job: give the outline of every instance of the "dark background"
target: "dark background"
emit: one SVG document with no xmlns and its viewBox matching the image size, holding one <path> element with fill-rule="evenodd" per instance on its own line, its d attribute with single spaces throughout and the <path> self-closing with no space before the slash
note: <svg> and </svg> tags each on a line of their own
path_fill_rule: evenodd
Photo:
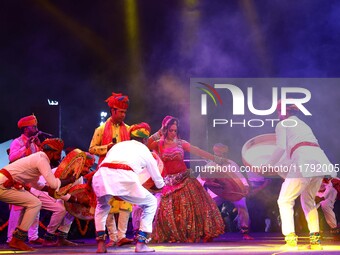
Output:
<svg viewBox="0 0 340 255">
<path fill-rule="evenodd" d="M 47 99 L 59 101 L 61 124 L 61 136 L 67 145 L 87 150 L 94 130 L 99 124 L 101 110 L 109 111 L 104 100 L 113 92 L 122 92 L 129 95 L 131 103 L 126 120 L 128 124 L 145 121 L 150 123 L 155 132 L 164 116 L 170 114 L 179 117 L 183 124 L 181 128 L 182 136 L 187 139 L 186 115 L 188 110 L 190 77 L 232 77 L 245 78 L 268 77 L 313 77 L 317 78 L 338 77 L 340 73 L 339 54 L 340 3 L 336 1 L 276 1 L 218 0 L 184 1 L 175 0 L 169 1 L 147 0 L 143 1 L 103 0 L 96 1 L 78 0 L 57 0 L 0 0 L 0 19 L 0 91 L 1 103 L 0 143 L 19 135 L 17 124 L 18 119 L 33 112 L 38 116 L 40 130 L 56 133 L 59 115 L 47 103 Z M 318 92 L 326 97 L 328 93 L 339 94 L 339 90 L 325 91 L 320 87 Z M 325 114 L 335 114 L 337 109 L 324 105 Z M 335 124 L 329 128 L 337 129 Z"/>
<path fill-rule="evenodd" d="M 179 118 L 181 122 L 180 130 L 183 138 L 188 139 L 190 78 L 197 77 L 213 78 L 217 77 L 250 78 L 280 77 L 285 78 L 337 78 L 340 74 L 340 37 L 340 2 L 335 0 L 285 0 L 237 0 L 173 0 L 169 1 L 149 0 L 137 1 L 124 0 L 0 0 L 0 112 L 2 119 L 0 123 L 0 143 L 18 137 L 17 121 L 22 117 L 33 113 L 37 114 L 40 130 L 51 133 L 64 139 L 66 147 L 77 147 L 87 150 L 95 128 L 100 124 L 100 111 L 109 111 L 104 100 L 114 92 L 121 92 L 128 95 L 131 103 L 126 120 L 128 124 L 144 121 L 149 122 L 154 131 L 158 130 L 163 117 L 170 114 Z M 312 106 L 319 111 L 311 125 L 321 139 L 323 149 L 332 148 L 331 161 L 338 164 L 339 151 L 337 147 L 339 119 L 339 88 L 326 89 L 321 85 L 312 89 L 320 104 Z M 259 133 L 227 134 L 221 139 L 234 148 L 239 148 L 251 137 L 258 134 Z M 232 156 L 240 163 L 240 151 L 234 149 Z M 59 102 L 59 106 L 48 106 L 47 99 Z M 321 122 L 317 116 L 324 118 Z"/>
</svg>

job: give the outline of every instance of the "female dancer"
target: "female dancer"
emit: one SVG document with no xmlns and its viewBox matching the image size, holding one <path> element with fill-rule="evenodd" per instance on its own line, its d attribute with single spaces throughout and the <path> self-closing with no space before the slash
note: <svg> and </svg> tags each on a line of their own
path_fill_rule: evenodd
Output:
<svg viewBox="0 0 340 255">
<path fill-rule="evenodd" d="M 164 169 L 162 174 L 166 184 L 162 190 L 161 199 L 154 223 L 154 229 L 153 240 L 157 242 L 198 242 L 202 239 L 205 242 L 210 241 L 224 232 L 224 224 L 219 210 L 215 203 L 196 179 L 190 177 L 190 169 L 187 168 L 184 162 L 184 150 L 206 159 L 218 161 L 222 163 L 225 159 L 217 157 L 194 146 L 190 145 L 187 141 L 183 140 L 178 137 L 178 119 L 168 115 L 162 122 L 162 131 L 155 134 L 161 134 L 160 139 L 150 138 L 154 142 L 149 143 L 149 148 L 158 152 L 164 163 Z"/>
</svg>

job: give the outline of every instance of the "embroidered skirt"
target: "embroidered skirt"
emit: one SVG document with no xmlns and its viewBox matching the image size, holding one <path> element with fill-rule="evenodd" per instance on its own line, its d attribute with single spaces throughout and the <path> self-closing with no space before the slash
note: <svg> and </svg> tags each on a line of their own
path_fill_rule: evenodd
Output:
<svg viewBox="0 0 340 255">
<path fill-rule="evenodd" d="M 172 175 L 168 175 L 165 179 L 166 186 L 162 190 L 161 200 L 155 218 L 154 222 L 152 238 L 154 242 L 192 242 L 207 241 L 224 233 L 224 223 L 219 210 L 214 201 L 195 178 L 190 177 L 190 169 L 185 172 Z"/>
</svg>

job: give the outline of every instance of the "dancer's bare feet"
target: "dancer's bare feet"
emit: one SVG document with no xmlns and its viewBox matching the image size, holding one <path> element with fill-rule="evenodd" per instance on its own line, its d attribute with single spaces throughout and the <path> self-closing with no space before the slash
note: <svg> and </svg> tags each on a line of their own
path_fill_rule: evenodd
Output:
<svg viewBox="0 0 340 255">
<path fill-rule="evenodd" d="M 148 252 L 155 252 L 155 250 L 151 248 L 148 247 L 145 243 L 141 242 L 138 242 L 136 243 L 135 252 L 139 253 Z"/>
</svg>

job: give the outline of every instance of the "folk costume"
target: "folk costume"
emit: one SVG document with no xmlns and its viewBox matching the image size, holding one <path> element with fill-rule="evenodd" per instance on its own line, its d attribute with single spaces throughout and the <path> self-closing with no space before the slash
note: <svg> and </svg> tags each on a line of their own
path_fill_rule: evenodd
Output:
<svg viewBox="0 0 340 255">
<path fill-rule="evenodd" d="M 282 120 L 277 124 L 275 129 L 276 137 L 276 149 L 273 153 L 271 158 L 268 163 L 272 166 L 279 162 L 285 152 L 286 164 L 291 166 L 291 170 L 287 175 L 282 185 L 278 200 L 279 207 L 282 224 L 282 232 L 285 237 L 287 248 L 297 247 L 297 237 L 295 233 L 294 216 L 294 209 L 295 199 L 300 196 L 301 204 L 308 226 L 310 233 L 310 244 L 309 248 L 318 250 L 323 248 L 320 244 L 319 223 L 318 214 L 314 200 L 322 181 L 323 176 L 329 174 L 335 174 L 324 172 L 312 171 L 309 166 L 326 165 L 332 165 L 322 149 L 320 148 L 317 140 L 310 127 L 296 116 L 295 113 L 297 110 L 295 105 L 287 107 L 287 116 L 281 116 L 281 108 L 278 107 L 280 118 L 286 121 L 291 121 L 295 123 L 295 127 L 288 127 L 282 124 Z"/>
<path fill-rule="evenodd" d="M 148 234 L 152 232 L 152 223 L 157 207 L 157 200 L 150 192 L 143 187 L 138 178 L 138 174 L 146 168 L 158 189 L 162 188 L 164 184 L 163 179 L 160 174 L 156 162 L 151 153 L 143 143 L 133 140 L 118 143 L 110 149 L 105 158 L 94 175 L 92 181 L 92 186 L 97 198 L 97 205 L 95 213 L 95 225 L 97 234 L 98 248 L 97 252 L 106 252 L 106 248 L 103 247 L 101 241 L 105 240 L 105 225 L 108 214 L 110 210 L 109 201 L 113 196 L 117 196 L 121 199 L 134 204 L 140 205 L 143 209 L 138 240 L 142 242 L 146 241 Z M 138 137 L 149 134 L 143 126 L 132 127 L 131 130 L 139 131 L 133 134 Z"/>
<path fill-rule="evenodd" d="M 24 157 L 41 150 L 39 145 L 33 142 L 28 144 L 30 145 L 27 148 L 26 145 L 30 137 L 26 136 L 25 134 L 21 134 L 18 138 L 14 139 L 10 145 L 10 149 L 9 158 L 10 162 L 13 162 L 18 159 Z M 18 122 L 18 128 L 21 129 L 31 126 L 37 126 L 37 119 L 34 115 L 30 115 L 20 119 Z"/>
<path fill-rule="evenodd" d="M 123 121 L 119 123 L 114 123 L 112 117 L 111 117 L 106 120 L 106 122 L 98 127 L 95 131 L 89 147 L 89 152 L 98 156 L 99 156 L 98 167 L 105 157 L 109 149 L 113 145 L 120 142 L 130 140 L 129 131 L 130 126 L 124 123 Z M 117 201 L 113 198 L 109 202 L 111 206 L 110 214 L 107 219 L 107 226 L 110 237 L 111 244 L 119 243 L 121 245 L 132 242 L 132 240 L 126 238 L 126 234 L 128 225 L 129 217 L 132 210 L 132 204 L 125 201 Z M 106 101 L 111 110 L 116 109 L 120 109 L 127 110 L 129 105 L 129 101 L 128 97 L 119 93 L 113 93 Z M 114 215 L 115 213 L 119 213 L 118 224 L 118 230 L 117 228 Z"/>
<path fill-rule="evenodd" d="M 216 158 L 211 154 L 191 145 L 184 140 L 179 139 L 175 139 L 173 147 L 164 147 L 164 142 L 167 130 L 172 123 L 178 123 L 177 119 L 167 116 L 164 122 L 163 130 L 161 139 L 151 144 L 149 148 L 157 151 L 164 164 L 163 174 L 166 186 L 162 189 L 160 202 L 154 222 L 154 232 L 152 236 L 153 240 L 157 242 L 198 242 L 202 239 L 207 241 L 224 233 L 224 223 L 219 210 L 215 203 L 209 195 L 195 178 L 191 178 L 190 171 L 184 163 L 184 150 L 207 159 L 212 160 Z"/>
<path fill-rule="evenodd" d="M 13 237 L 9 244 L 13 244 L 13 247 L 18 248 L 15 244 L 19 243 L 19 246 L 24 250 L 33 250 L 28 246 L 24 246 L 22 241 L 24 241 L 27 237 L 27 232 L 39 212 L 41 208 L 41 201 L 32 194 L 24 189 L 24 184 L 29 184 L 33 187 L 39 190 L 45 187 L 44 183 L 39 182 L 39 177 L 42 175 L 50 187 L 57 190 L 61 187 L 61 183 L 60 179 L 56 178 L 52 172 L 50 165 L 50 160 L 45 152 L 37 152 L 35 153 L 11 163 L 0 170 L 0 200 L 9 204 L 21 206 L 25 208 L 22 219 L 19 225 L 13 233 Z M 46 139 L 42 145 L 45 151 L 52 150 L 60 153 L 64 145 L 62 139 Z"/>
</svg>

